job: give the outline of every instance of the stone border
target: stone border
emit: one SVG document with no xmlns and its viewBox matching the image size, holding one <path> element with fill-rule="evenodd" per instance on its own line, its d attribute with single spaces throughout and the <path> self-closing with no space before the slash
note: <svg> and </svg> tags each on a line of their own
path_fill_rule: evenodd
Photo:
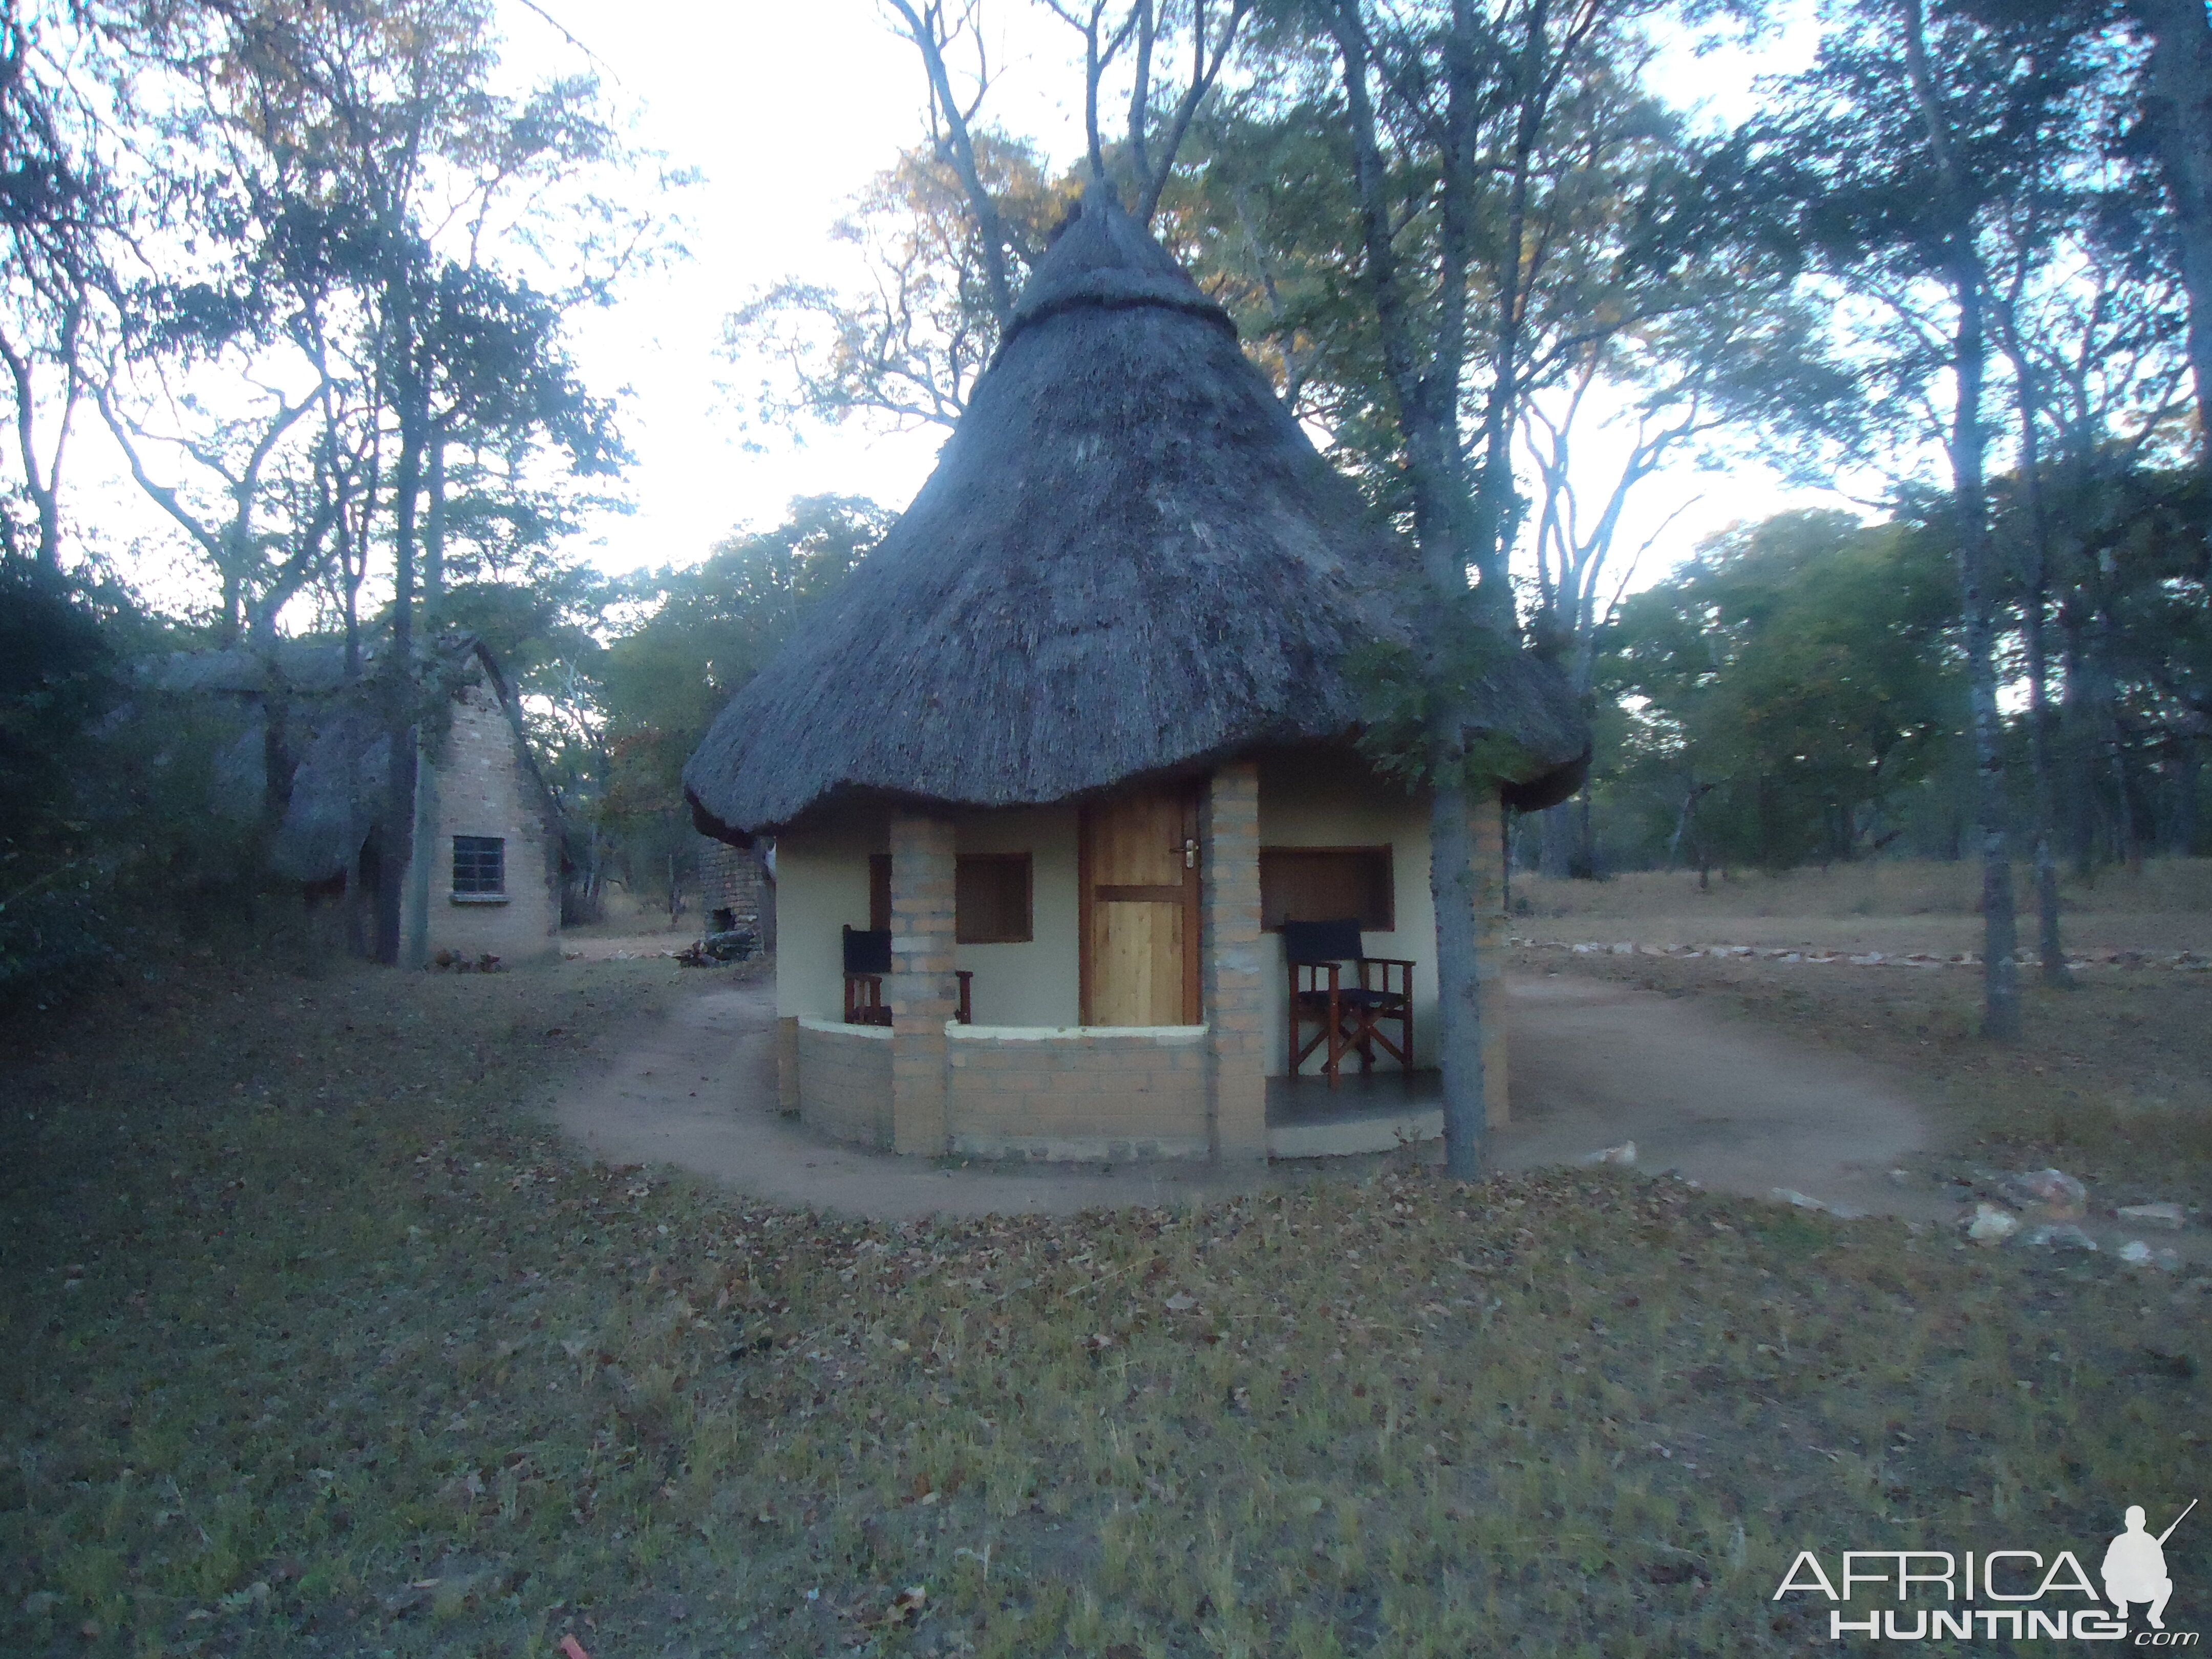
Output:
<svg viewBox="0 0 2212 1659">
<path fill-rule="evenodd" d="M 1972 951 L 1947 956 L 1930 953 L 1839 952 L 1802 947 L 1754 947 L 1747 945 L 1694 946 L 1625 942 L 1608 944 L 1513 937 L 1506 942 L 1516 947 L 1565 951 L 1577 955 L 1638 956 L 1681 960 L 1705 957 L 1763 960 L 1807 963 L 1926 968 L 1982 966 L 1983 957 Z M 2177 952 L 2113 951 L 2066 957 L 2068 968 L 2118 967 L 2127 969 L 2158 968 L 2183 972 L 2212 972 L 2212 956 L 2186 951 Z M 2040 967 L 2041 957 L 2031 949 L 2014 952 L 2014 963 L 2026 967 Z"/>
</svg>

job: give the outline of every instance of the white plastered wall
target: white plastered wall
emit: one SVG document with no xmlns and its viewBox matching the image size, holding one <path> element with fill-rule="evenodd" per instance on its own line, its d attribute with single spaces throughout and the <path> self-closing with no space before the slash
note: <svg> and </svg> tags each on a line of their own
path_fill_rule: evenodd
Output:
<svg viewBox="0 0 2212 1659">
<path fill-rule="evenodd" d="M 1370 955 L 1412 960 L 1416 1065 L 1425 1069 L 1437 1065 L 1437 981 L 1426 803 L 1377 778 L 1353 757 L 1325 751 L 1267 758 L 1261 765 L 1259 807 L 1261 847 L 1391 847 L 1395 930 L 1364 933 L 1363 945 Z M 1285 1072 L 1287 980 L 1279 932 L 1263 933 L 1265 990 L 1262 1000 L 1267 1075 L 1278 1077 Z M 1318 1058 L 1304 1069 L 1317 1073 Z"/>
<path fill-rule="evenodd" d="M 972 973 L 971 1005 L 978 1025 L 1020 1027 L 1074 1027 L 1080 1012 L 1078 941 L 1077 811 L 1072 805 L 964 812 L 956 815 L 956 844 L 958 854 L 1030 853 L 1033 939 L 1020 944 L 964 944 L 957 946 L 957 966 Z M 868 858 L 889 850 L 887 825 L 876 816 L 858 814 L 853 818 L 784 834 L 777 842 L 777 1004 L 779 1015 L 836 1020 L 842 1015 L 842 927 L 863 928 L 869 922 Z"/>
<path fill-rule="evenodd" d="M 842 1020 L 843 1011 L 842 927 L 866 928 L 869 921 L 868 860 L 871 854 L 888 851 L 888 825 L 873 817 L 844 820 L 818 828 L 787 832 L 779 836 L 776 849 L 778 923 L 776 959 L 777 1010 L 779 1016 Z"/>
<path fill-rule="evenodd" d="M 964 812 L 955 819 L 957 854 L 1030 853 L 1031 856 L 1032 939 L 1021 944 L 960 944 L 957 965 L 971 972 L 972 1014 L 978 1026 L 1073 1027 L 1080 1018 L 1077 811 L 1071 806 Z"/>
</svg>

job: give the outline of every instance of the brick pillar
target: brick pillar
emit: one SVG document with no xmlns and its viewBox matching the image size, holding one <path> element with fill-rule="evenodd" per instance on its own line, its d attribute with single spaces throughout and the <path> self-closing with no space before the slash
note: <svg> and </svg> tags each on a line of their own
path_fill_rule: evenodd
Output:
<svg viewBox="0 0 2212 1659">
<path fill-rule="evenodd" d="M 1486 1117 L 1491 1127 L 1510 1121 L 1504 969 L 1507 955 L 1504 878 L 1504 812 L 1494 787 L 1478 791 L 1473 805 L 1474 871 L 1471 884 L 1477 934 L 1477 992 L 1482 1043 Z"/>
<path fill-rule="evenodd" d="M 891 1107 L 893 1149 L 900 1153 L 942 1154 L 949 1146 L 947 1024 L 957 1007 L 955 922 L 955 836 L 951 820 L 901 809 L 894 813 L 890 828 L 892 969 L 885 982 L 885 996 L 892 1009 Z"/>
<path fill-rule="evenodd" d="M 1222 767 L 1210 779 L 1202 815 L 1202 1000 L 1206 1026 L 1210 1152 L 1223 1161 L 1264 1159 L 1267 1154 L 1261 998 L 1263 987 L 1259 876 L 1258 780 L 1256 765 L 1248 762 Z"/>
</svg>

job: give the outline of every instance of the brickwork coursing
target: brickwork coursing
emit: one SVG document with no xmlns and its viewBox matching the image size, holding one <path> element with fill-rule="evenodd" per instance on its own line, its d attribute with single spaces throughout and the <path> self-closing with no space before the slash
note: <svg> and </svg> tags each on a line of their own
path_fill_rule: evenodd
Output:
<svg viewBox="0 0 2212 1659">
<path fill-rule="evenodd" d="M 881 1029 L 793 1020 L 793 1050 L 804 1122 L 808 1127 L 830 1138 L 878 1148 L 891 1146 L 891 1072 L 895 1042 Z"/>
<path fill-rule="evenodd" d="M 1259 786 L 1257 765 L 1248 762 L 1222 767 L 1211 778 L 1202 812 L 1202 1001 L 1207 1024 L 1208 1140 L 1212 1156 L 1226 1160 L 1266 1158 L 1263 953 L 1259 875 Z"/>
<path fill-rule="evenodd" d="M 1118 1032 L 1096 1030 L 1009 1036 L 957 1029 L 949 1040 L 951 1150 L 972 1156 L 1120 1161 L 1206 1156 L 1206 1104 L 1209 1057 L 1205 1035 L 1200 1027 Z"/>
<path fill-rule="evenodd" d="M 461 688 L 453 702 L 450 724 L 434 763 L 434 793 L 435 833 L 418 853 L 430 859 L 428 948 L 472 957 L 489 952 L 511 963 L 548 955 L 558 948 L 560 857 L 549 807 L 524 757 L 519 736 L 493 685 L 482 679 Z M 500 837 L 504 842 L 505 893 L 501 902 L 458 902 L 453 890 L 453 839 L 458 836 Z"/>
<path fill-rule="evenodd" d="M 765 883 L 757 855 L 750 848 L 741 848 L 720 841 L 704 838 L 699 860 L 701 878 L 701 910 L 709 921 L 717 909 L 731 910 L 735 927 L 759 929 L 764 921 Z"/>
<path fill-rule="evenodd" d="M 949 818 L 901 810 L 894 814 L 890 826 L 892 971 L 885 979 L 884 995 L 892 1010 L 890 1089 L 893 1146 L 900 1152 L 938 1155 L 948 1148 L 946 1024 L 957 1008 L 955 920 L 955 829 Z"/>
</svg>

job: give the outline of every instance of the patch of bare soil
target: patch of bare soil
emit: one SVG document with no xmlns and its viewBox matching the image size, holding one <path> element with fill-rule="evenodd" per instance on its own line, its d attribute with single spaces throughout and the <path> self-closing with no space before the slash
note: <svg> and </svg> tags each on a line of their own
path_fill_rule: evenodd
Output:
<svg viewBox="0 0 2212 1659">
<path fill-rule="evenodd" d="M 1887 1067 L 1718 1015 L 1689 998 L 1669 998 L 1626 982 L 1544 972 L 1508 980 L 1512 1122 L 1495 1137 L 1498 1161 L 1510 1170 L 1579 1162 L 1594 1150 L 1633 1143 L 1641 1169 L 1673 1170 L 1713 1189 L 1765 1199 L 1778 1189 L 1807 1194 L 1844 1215 L 1887 1214 L 1948 1222 L 1957 1206 L 1927 1185 L 1899 1186 L 1889 1172 L 1924 1155 L 1934 1139 L 1925 1113 Z"/>
<path fill-rule="evenodd" d="M 1015 1213 L 1070 1215 L 1089 1209 L 1191 1204 L 1232 1195 L 1266 1180 L 1265 1168 L 1226 1170 L 1190 1163 L 1103 1165 L 902 1157 L 831 1142 L 806 1129 L 779 1109 L 774 1050 L 775 997 L 771 969 L 750 963 L 738 969 L 695 973 L 690 995 L 676 1000 L 665 1018 L 639 1027 L 619 1054 L 574 1077 L 552 1100 L 551 1119 L 583 1149 L 615 1166 L 672 1165 L 754 1200 L 856 1218 L 893 1221 Z"/>
<path fill-rule="evenodd" d="M 2153 968 L 2106 967 L 2081 974 L 2074 991 L 2046 990 L 2025 969 L 2026 1038 L 2015 1047 L 1996 1046 L 1979 1037 L 1981 981 L 1978 970 L 1702 957 L 1686 959 L 1522 949 L 1525 968 L 1634 985 L 1730 1015 L 1733 1020 L 1887 1069 L 1931 1110 L 1940 1140 L 1923 1174 L 1975 1179 L 1978 1170 L 2058 1167 L 2087 1182 L 2100 1209 L 2153 1200 L 2212 1205 L 2212 976 Z"/>
</svg>

